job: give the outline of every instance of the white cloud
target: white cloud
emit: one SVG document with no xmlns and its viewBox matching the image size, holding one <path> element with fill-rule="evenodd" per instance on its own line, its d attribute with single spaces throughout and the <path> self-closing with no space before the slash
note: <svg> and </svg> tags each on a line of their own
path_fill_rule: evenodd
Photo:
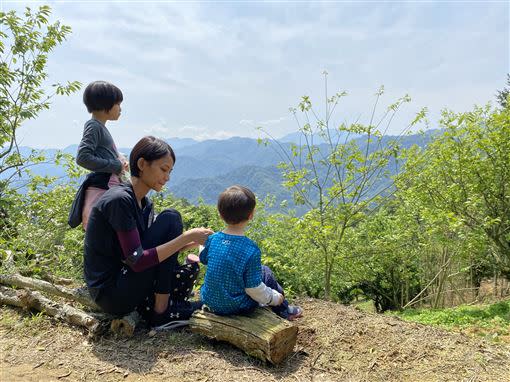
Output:
<svg viewBox="0 0 510 382">
<path fill-rule="evenodd" d="M 438 3 L 386 3 L 381 5 L 369 3 L 265 3 L 149 2 L 80 2 L 51 3 L 55 18 L 73 27 L 73 35 L 50 55 L 50 81 L 79 80 L 83 82 L 102 79 L 116 83 L 125 95 L 122 118 L 113 128 L 125 129 L 119 136 L 126 146 L 146 133 L 198 139 L 219 139 L 237 135 L 256 137 L 256 126 L 266 127 L 275 137 L 298 129 L 290 116 L 280 117 L 305 94 L 310 96 L 320 111 L 324 92 L 321 71 L 328 68 L 330 94 L 345 89 L 351 94 L 340 103 L 337 115 L 348 122 L 369 114 L 375 90 L 383 83 L 389 91 L 387 99 L 409 93 L 415 101 L 409 108 L 414 110 L 427 105 L 432 111 L 451 104 L 460 109 L 468 109 L 476 102 L 493 99 L 496 89 L 503 87 L 509 64 L 509 35 L 501 32 L 509 27 L 508 4 Z M 46 112 L 32 124 L 36 126 L 52 126 L 61 142 L 77 143 L 79 129 L 68 129 L 77 120 L 80 127 L 87 118 L 79 93 L 53 105 L 58 121 Z M 39 142 L 49 138 L 35 128 L 25 141 Z"/>
<path fill-rule="evenodd" d="M 262 121 L 257 122 L 253 120 L 248 120 L 244 119 L 239 121 L 239 124 L 243 126 L 253 127 L 255 128 L 259 126 L 264 127 L 272 126 L 274 125 L 278 125 L 285 121 L 289 121 L 289 118 L 284 116 L 276 119 L 274 119 Z"/>
</svg>

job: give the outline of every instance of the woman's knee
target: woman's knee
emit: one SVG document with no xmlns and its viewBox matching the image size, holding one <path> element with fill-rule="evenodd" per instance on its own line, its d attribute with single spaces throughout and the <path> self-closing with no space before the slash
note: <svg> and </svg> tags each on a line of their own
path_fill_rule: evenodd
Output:
<svg viewBox="0 0 510 382">
<path fill-rule="evenodd" d="M 166 209 L 159 214 L 156 218 L 154 224 L 163 228 L 165 232 L 169 233 L 171 236 L 176 237 L 180 235 L 183 231 L 183 224 L 181 214 L 177 210 L 173 209 Z"/>
<path fill-rule="evenodd" d="M 168 209 L 159 214 L 149 228 L 143 235 L 142 240 L 142 246 L 145 248 L 151 248 L 165 243 L 181 235 L 183 230 L 183 225 L 181 216 L 179 212 L 172 209 Z"/>
</svg>

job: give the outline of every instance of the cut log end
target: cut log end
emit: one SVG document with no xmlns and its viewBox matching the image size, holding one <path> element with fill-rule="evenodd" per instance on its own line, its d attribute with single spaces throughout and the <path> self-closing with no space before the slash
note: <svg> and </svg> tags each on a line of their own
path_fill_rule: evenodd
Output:
<svg viewBox="0 0 510 382">
<path fill-rule="evenodd" d="M 129 314 L 121 318 L 113 319 L 110 326 L 111 331 L 116 334 L 125 337 L 132 337 L 134 333 L 136 326 L 140 322 L 141 318 L 140 314 L 136 311 L 134 311 Z"/>
</svg>

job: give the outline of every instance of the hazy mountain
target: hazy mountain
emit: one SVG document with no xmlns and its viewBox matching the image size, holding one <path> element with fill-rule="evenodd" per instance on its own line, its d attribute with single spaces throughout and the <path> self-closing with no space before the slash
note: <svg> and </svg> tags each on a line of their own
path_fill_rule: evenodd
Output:
<svg viewBox="0 0 510 382">
<path fill-rule="evenodd" d="M 169 185 L 170 192 L 176 196 L 188 199 L 192 202 L 197 202 L 201 197 L 206 203 L 215 204 L 218 194 L 229 185 L 240 184 L 248 186 L 262 199 L 269 194 L 275 196 L 277 207 L 282 200 L 292 201 L 292 192 L 282 186 L 282 177 L 280 171 L 276 166 L 284 159 L 281 149 L 290 150 L 290 143 L 281 143 L 280 147 L 273 142 L 267 146 L 260 144 L 254 139 L 235 137 L 224 140 L 208 140 L 199 142 L 191 139 L 170 138 L 166 140 L 171 144 L 176 154 L 176 162 Z M 394 140 L 398 138 L 401 147 L 407 148 L 414 144 L 424 147 L 439 130 L 432 130 L 424 134 L 411 135 L 402 137 L 388 136 L 384 137 L 381 144 L 385 146 Z M 48 175 L 61 177 L 65 181 L 65 170 L 51 163 L 38 165 L 32 168 L 33 173 L 37 175 Z M 352 137 L 361 148 L 366 147 L 366 136 Z M 376 189 L 380 190 L 390 185 L 389 178 L 381 179 Z M 283 137 L 280 141 L 297 142 L 297 133 Z M 77 145 L 71 145 L 62 150 L 76 156 Z M 389 173 L 395 173 L 395 163 L 393 159 L 388 166 Z M 32 149 L 27 147 L 21 147 L 21 152 L 25 155 L 29 154 Z M 49 158 L 56 153 L 55 149 L 44 150 Z M 130 148 L 119 148 L 120 152 L 129 155 Z M 326 144 L 319 144 L 321 150 L 327 149 Z M 371 144 L 370 151 L 375 150 L 377 145 Z M 319 172 L 323 173 L 326 168 L 319 168 Z"/>
<path fill-rule="evenodd" d="M 331 142 L 335 143 L 337 142 L 341 143 L 345 143 L 357 138 L 361 137 L 361 135 L 330 129 Z M 282 137 L 277 141 L 284 142 L 293 143 L 299 145 L 305 144 L 306 142 L 301 132 L 293 132 Z M 313 135 L 313 143 L 317 145 L 327 143 L 324 139 L 318 135 Z"/>
<path fill-rule="evenodd" d="M 261 199 L 269 195 L 275 196 L 277 205 L 282 201 L 292 199 L 292 194 L 281 185 L 282 181 L 282 177 L 280 171 L 275 167 L 242 166 L 219 176 L 193 179 L 188 179 L 177 184 L 169 184 L 169 190 L 174 196 L 185 198 L 194 203 L 201 199 L 207 204 L 216 204 L 218 195 L 226 188 L 231 185 L 238 184 L 243 185 L 249 188 Z"/>
</svg>

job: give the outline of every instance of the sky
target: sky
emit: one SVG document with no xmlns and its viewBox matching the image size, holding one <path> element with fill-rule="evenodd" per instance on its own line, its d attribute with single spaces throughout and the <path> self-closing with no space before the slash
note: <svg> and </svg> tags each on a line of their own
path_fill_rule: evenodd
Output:
<svg viewBox="0 0 510 382">
<path fill-rule="evenodd" d="M 288 108 L 297 106 L 302 96 L 309 95 L 319 116 L 324 114 L 325 82 L 323 72 L 327 71 L 328 96 L 343 90 L 349 94 L 339 103 L 331 120 L 333 125 L 356 122 L 368 123 L 379 87 L 384 84 L 385 93 L 378 104 L 377 115 L 382 115 L 387 106 L 408 93 L 413 101 L 405 105 L 389 126 L 388 133 L 398 134 L 422 107 L 428 107 L 431 128 L 436 127 L 440 111 L 445 108 L 460 112 L 494 101 L 497 90 L 504 88 L 510 64 L 510 6 L 508 1 L 216 1 L 0 1 L 0 8 L 4 11 L 47 4 L 53 9 L 51 19 L 71 26 L 73 31 L 66 41 L 50 54 L 47 70 L 48 84 L 76 80 L 85 85 L 94 80 L 106 80 L 118 86 L 123 92 L 122 114 L 119 120 L 107 124 L 118 147 L 131 147 L 144 135 L 155 135 L 163 138 L 224 139 L 234 136 L 257 138 L 261 134 L 255 127 L 261 126 L 276 138 L 298 130 L 298 125 Z M 21 145 L 39 148 L 62 148 L 80 141 L 84 122 L 89 118 L 80 91 L 70 96 L 54 98 L 50 110 L 42 112 L 37 119 L 25 122 L 18 134 Z"/>
</svg>

